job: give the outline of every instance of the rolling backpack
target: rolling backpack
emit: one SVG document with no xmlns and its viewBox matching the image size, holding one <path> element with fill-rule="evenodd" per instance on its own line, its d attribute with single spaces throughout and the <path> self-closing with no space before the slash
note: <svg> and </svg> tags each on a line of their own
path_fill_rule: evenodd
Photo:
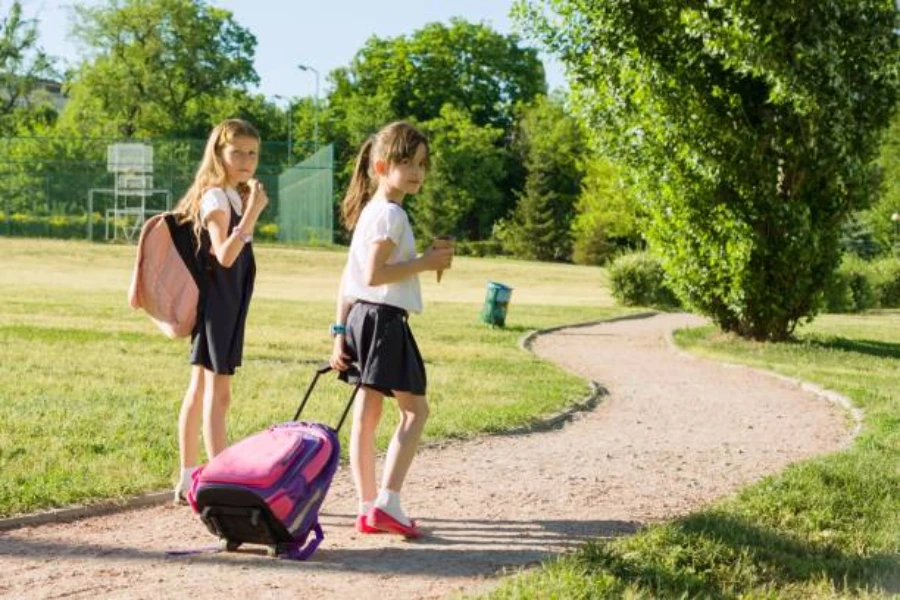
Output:
<svg viewBox="0 0 900 600">
<path fill-rule="evenodd" d="M 142 227 L 128 296 L 130 306 L 135 309 L 143 308 L 157 326 L 170 338 L 190 336 L 195 326 L 203 293 L 204 281 L 191 221 L 179 223 L 176 215 L 172 212 L 155 215 L 146 221 Z"/>
<path fill-rule="evenodd" d="M 346 418 L 360 384 L 358 371 L 354 366 L 346 372 L 349 382 L 356 384 L 336 428 L 319 423 L 297 421 L 320 376 L 330 371 L 331 367 L 327 363 L 318 369 L 292 421 L 272 426 L 229 447 L 194 473 L 188 501 L 210 532 L 221 538 L 221 549 L 232 551 L 245 543 L 267 545 L 269 555 L 304 561 L 313 554 L 325 537 L 319 521 L 319 510 L 327 494 L 340 459 L 340 445 L 337 434 Z"/>
</svg>

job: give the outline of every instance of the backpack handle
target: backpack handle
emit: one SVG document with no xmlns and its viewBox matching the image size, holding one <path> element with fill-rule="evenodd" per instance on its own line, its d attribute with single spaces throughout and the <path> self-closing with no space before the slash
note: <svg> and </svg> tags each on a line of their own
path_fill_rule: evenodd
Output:
<svg viewBox="0 0 900 600">
<path fill-rule="evenodd" d="M 355 398 L 357 392 L 361 386 L 361 376 L 359 370 L 355 365 L 351 364 L 346 371 L 348 383 L 355 383 L 354 388 L 349 398 L 335 430 L 336 433 L 340 430 L 347 416 Z M 311 382 L 300 405 L 293 418 L 293 422 L 298 420 L 320 376 L 333 370 L 329 363 L 324 363 L 316 369 L 316 373 Z"/>
</svg>

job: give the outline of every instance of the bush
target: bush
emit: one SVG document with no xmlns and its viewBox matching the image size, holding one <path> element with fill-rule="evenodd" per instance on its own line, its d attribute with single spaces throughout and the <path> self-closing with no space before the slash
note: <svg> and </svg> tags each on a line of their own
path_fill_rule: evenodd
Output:
<svg viewBox="0 0 900 600">
<path fill-rule="evenodd" d="M 44 237 L 66 239 L 87 239 L 87 215 L 38 215 L 18 213 L 9 214 L 0 212 L 0 235 L 23 237 Z M 100 213 L 93 213 L 93 233 L 95 238 L 104 234 L 104 221 Z"/>
<path fill-rule="evenodd" d="M 838 269 L 833 275 L 823 290 L 824 310 L 828 313 L 846 313 L 853 312 L 854 300 L 849 278 L 842 272 Z"/>
<path fill-rule="evenodd" d="M 874 273 L 874 283 L 873 281 L 874 292 L 879 306 L 883 308 L 900 308 L 900 261 L 896 258 L 887 258 L 872 263 L 872 270 Z"/>
<path fill-rule="evenodd" d="M 875 271 L 871 263 L 867 262 L 852 254 L 845 254 L 841 264 L 824 289 L 825 311 L 831 313 L 844 313 L 865 311 L 878 305 L 878 300 L 875 284 Z"/>
<path fill-rule="evenodd" d="M 462 256 L 475 256 L 480 257 L 499 256 L 504 254 L 503 248 L 501 242 L 497 240 L 489 239 L 490 240 L 472 241 L 456 241 L 455 254 Z"/>
<path fill-rule="evenodd" d="M 667 283 L 665 273 L 658 258 L 645 251 L 623 255 L 614 260 L 609 270 L 610 280 L 613 296 L 621 303 L 628 306 L 652 306 L 664 308 L 676 308 L 680 306 L 680 302 Z"/>
<path fill-rule="evenodd" d="M 278 242 L 279 227 L 277 223 L 267 223 L 265 224 L 258 225 L 254 234 L 254 238 L 259 241 L 272 242 Z"/>
<path fill-rule="evenodd" d="M 877 306 L 878 302 L 874 285 L 875 276 L 871 263 L 865 261 L 854 255 L 847 255 L 838 270 L 847 276 L 852 296 L 854 312 L 861 312 Z"/>
</svg>

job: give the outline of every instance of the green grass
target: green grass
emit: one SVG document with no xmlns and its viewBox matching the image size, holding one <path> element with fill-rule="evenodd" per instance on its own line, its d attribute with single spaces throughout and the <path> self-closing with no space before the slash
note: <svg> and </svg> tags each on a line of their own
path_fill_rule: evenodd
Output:
<svg viewBox="0 0 900 600">
<path fill-rule="evenodd" d="M 798 464 L 700 512 L 612 541 L 598 540 L 573 553 L 508 581 L 492 595 L 499 598 L 881 598 L 900 593 L 900 313 L 885 312 L 856 316 L 823 316 L 799 332 L 799 342 L 778 345 L 751 343 L 705 329 L 678 333 L 678 343 L 693 352 L 732 362 L 747 363 L 805 379 L 847 395 L 866 412 L 863 431 L 850 450 Z M 124 302 L 134 249 L 127 246 L 0 238 L 0 516 L 121 496 L 170 486 L 176 463 L 175 422 L 187 375 L 188 342 L 165 340 L 142 313 L 129 310 Z M 427 276 L 422 277 L 427 313 L 411 320 L 428 364 L 432 415 L 427 431 L 428 440 L 462 437 L 528 424 L 585 396 L 585 382 L 518 349 L 515 342 L 529 330 L 623 314 L 609 299 L 602 269 L 458 257 L 439 287 Z M 264 246 L 258 249 L 259 279 L 248 325 L 245 364 L 235 378 L 230 430 L 233 440 L 291 416 L 313 369 L 331 350 L 326 328 L 331 319 L 334 292 L 344 255 L 340 252 Z M 489 329 L 476 320 L 489 278 L 515 287 L 506 330 Z M 349 389 L 329 380 L 316 396 L 307 418 L 328 421 L 338 416 Z M 394 422 L 387 418 L 380 432 L 382 446 Z"/>
<path fill-rule="evenodd" d="M 864 428 L 851 449 L 794 466 L 704 510 L 666 524 L 647 527 L 635 536 L 611 541 L 594 541 L 579 551 L 508 581 L 491 598 L 792 598 L 897 597 L 900 593 L 900 338 L 900 312 L 884 312 L 858 316 L 823 316 L 801 330 L 796 342 L 784 344 L 752 343 L 705 328 L 676 333 L 677 342 L 689 351 L 724 361 L 745 363 L 813 382 L 844 394 L 865 411 Z"/>
<path fill-rule="evenodd" d="M 126 291 L 134 255 L 133 246 L 0 238 L 0 517 L 47 508 L 119 497 L 169 487 L 177 466 L 176 419 L 189 372 L 187 340 L 167 340 L 142 313 L 127 308 Z M 459 438 L 526 425 L 585 397 L 586 382 L 517 348 L 517 339 L 532 329 L 609 317 L 626 311 L 614 308 L 602 284 L 602 269 L 458 257 L 438 287 L 431 273 L 422 276 L 426 313 L 410 319 L 428 366 L 431 418 L 425 432 L 428 440 Z M 232 410 L 229 417 L 230 439 L 238 439 L 272 423 L 291 418 L 317 364 L 327 359 L 332 344 L 326 330 L 333 317 L 333 303 L 344 252 L 263 246 L 257 249 L 259 276 L 248 325 L 243 366 L 234 377 Z M 514 286 L 506 329 L 492 329 L 477 321 L 488 278 Z M 336 422 L 350 389 L 329 377 L 314 396 L 303 418 Z M 395 411 L 386 411 L 378 442 L 384 446 L 395 422 Z"/>
</svg>

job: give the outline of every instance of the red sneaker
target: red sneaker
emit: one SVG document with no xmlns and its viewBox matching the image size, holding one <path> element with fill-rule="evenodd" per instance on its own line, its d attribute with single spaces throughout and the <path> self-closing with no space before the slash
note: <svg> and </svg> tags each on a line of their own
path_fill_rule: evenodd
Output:
<svg viewBox="0 0 900 600">
<path fill-rule="evenodd" d="M 422 536 L 421 532 L 418 528 L 415 520 L 411 520 L 409 526 L 405 525 L 394 518 L 386 512 L 374 506 L 367 515 L 366 524 L 369 526 L 383 531 L 395 533 L 402 535 L 407 538 L 418 538 Z"/>
<path fill-rule="evenodd" d="M 384 533 L 381 529 L 369 526 L 367 522 L 367 515 L 358 515 L 357 520 L 356 518 L 355 528 L 357 532 L 365 534 L 373 534 Z"/>
</svg>

